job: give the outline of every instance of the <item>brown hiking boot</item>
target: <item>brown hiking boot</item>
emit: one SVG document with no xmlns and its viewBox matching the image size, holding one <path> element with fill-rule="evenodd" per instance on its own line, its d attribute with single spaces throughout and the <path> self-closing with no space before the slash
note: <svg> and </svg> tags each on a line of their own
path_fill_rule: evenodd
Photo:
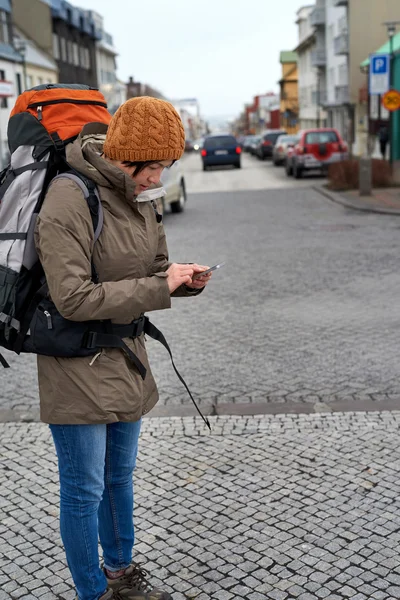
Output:
<svg viewBox="0 0 400 600">
<path fill-rule="evenodd" d="M 116 579 L 111 579 L 107 578 L 108 586 L 114 592 L 116 597 L 122 600 L 172 600 L 172 596 L 167 592 L 154 588 L 151 585 L 147 580 L 148 572 L 133 562 L 125 571 L 124 575 Z M 105 572 L 106 578 L 107 573 Z"/>
<path fill-rule="evenodd" d="M 113 592 L 111 589 L 107 589 L 99 598 L 98 600 L 113 600 L 114 598 Z M 77 597 L 76 595 L 75 600 L 78 600 L 78 596 Z"/>
</svg>

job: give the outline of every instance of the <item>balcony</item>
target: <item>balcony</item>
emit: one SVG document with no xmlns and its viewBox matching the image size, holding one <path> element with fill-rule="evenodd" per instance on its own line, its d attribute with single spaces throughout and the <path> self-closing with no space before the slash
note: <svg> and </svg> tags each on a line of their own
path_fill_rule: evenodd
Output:
<svg viewBox="0 0 400 600">
<path fill-rule="evenodd" d="M 310 24 L 314 27 L 324 27 L 326 23 L 326 14 L 325 7 L 315 7 L 310 16 Z"/>
<path fill-rule="evenodd" d="M 327 101 L 327 92 L 325 88 L 321 87 L 322 88 L 318 91 L 319 90 L 313 90 L 312 93 L 311 98 L 311 102 L 313 106 L 322 106 L 326 105 Z"/>
<path fill-rule="evenodd" d="M 333 5 L 337 7 L 344 6 L 348 6 L 348 0 L 333 0 Z"/>
<path fill-rule="evenodd" d="M 311 56 L 311 61 L 312 67 L 325 67 L 326 65 L 326 53 L 325 49 L 321 48 L 323 49 L 317 49 L 312 51 Z"/>
<path fill-rule="evenodd" d="M 335 86 L 335 102 L 338 104 L 348 104 L 350 101 L 349 93 L 349 89 L 348 85 L 340 86 Z"/>
<path fill-rule="evenodd" d="M 334 51 L 335 55 L 345 55 L 349 54 L 349 38 L 347 33 L 343 33 L 338 36 L 334 38 Z"/>
</svg>

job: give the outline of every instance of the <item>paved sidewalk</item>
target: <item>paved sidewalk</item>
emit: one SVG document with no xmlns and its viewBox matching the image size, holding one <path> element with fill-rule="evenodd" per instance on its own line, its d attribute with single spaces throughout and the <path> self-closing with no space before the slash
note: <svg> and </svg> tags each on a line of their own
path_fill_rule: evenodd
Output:
<svg viewBox="0 0 400 600">
<path fill-rule="evenodd" d="M 318 191 L 331 200 L 352 209 L 385 214 L 393 214 L 400 215 L 400 187 L 395 188 L 375 189 L 371 196 L 365 196 L 361 197 L 358 190 L 345 191 L 339 192 L 330 190 L 324 186 L 318 185 L 313 188 Z"/>
<path fill-rule="evenodd" d="M 198 420 L 189 417 L 145 419 L 135 483 L 136 498 L 137 552 L 157 582 L 173 592 L 173 600 L 267 600 L 313 600 L 320 599 L 387 600 L 400 598 L 400 448 L 399 443 L 400 411 L 385 412 L 263 416 L 254 417 L 226 416 L 211 417 L 213 431 L 210 436 Z M 0 483 L 0 599 L 43 600 L 71 600 L 74 596 L 58 534 L 58 492 L 56 462 L 47 426 L 36 423 L 5 423 L 0 425 L 1 444 Z"/>
</svg>

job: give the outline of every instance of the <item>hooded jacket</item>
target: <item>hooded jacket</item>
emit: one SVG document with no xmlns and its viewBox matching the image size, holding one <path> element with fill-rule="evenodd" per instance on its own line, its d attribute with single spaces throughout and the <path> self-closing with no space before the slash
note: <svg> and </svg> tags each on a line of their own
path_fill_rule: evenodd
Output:
<svg viewBox="0 0 400 600">
<path fill-rule="evenodd" d="M 168 253 L 163 225 L 157 222 L 155 211 L 150 201 L 142 201 L 135 194 L 135 184 L 127 174 L 101 157 L 106 128 L 98 124 L 89 124 L 67 149 L 67 161 L 72 167 L 95 183 L 103 206 L 104 222 L 100 236 L 95 244 L 92 221 L 87 203 L 79 186 L 73 181 L 65 178 L 56 180 L 50 185 L 38 218 L 35 231 L 35 243 L 46 277 L 51 298 L 63 318 L 75 321 L 104 320 L 111 319 L 114 323 L 127 324 L 146 312 L 170 308 L 171 298 L 167 282 Z M 146 368 L 147 374 L 144 381 L 134 366 L 120 349 L 106 347 L 94 357 L 65 358 L 38 356 L 38 370 L 41 418 L 44 422 L 54 424 L 91 424 L 121 421 L 136 421 L 153 408 L 158 399 L 157 387 L 149 366 L 143 333 L 139 338 L 124 340 Z M 92 257 L 100 281 L 96 285 L 91 278 L 91 266 Z M 197 295 L 183 286 L 172 295 Z"/>
</svg>

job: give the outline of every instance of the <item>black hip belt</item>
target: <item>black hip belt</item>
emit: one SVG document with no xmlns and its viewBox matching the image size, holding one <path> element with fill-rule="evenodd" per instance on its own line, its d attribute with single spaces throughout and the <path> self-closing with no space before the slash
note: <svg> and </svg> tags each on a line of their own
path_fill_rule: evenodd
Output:
<svg viewBox="0 0 400 600">
<path fill-rule="evenodd" d="M 95 321 L 79 322 L 68 320 L 62 317 L 51 300 L 46 298 L 40 301 L 34 313 L 30 327 L 29 335 L 23 339 L 21 351 L 50 356 L 71 358 L 89 356 L 93 356 L 103 348 L 120 348 L 137 369 L 143 380 L 146 376 L 146 368 L 133 351 L 129 347 L 123 339 L 140 337 L 143 333 L 162 344 L 168 351 L 174 371 L 188 393 L 197 411 L 210 430 L 209 420 L 202 414 L 188 386 L 176 367 L 173 358 L 171 350 L 161 331 L 150 322 L 149 318 L 143 315 L 127 325 L 114 324 L 110 321 Z M 3 357 L 2 366 L 9 366 Z"/>
</svg>

